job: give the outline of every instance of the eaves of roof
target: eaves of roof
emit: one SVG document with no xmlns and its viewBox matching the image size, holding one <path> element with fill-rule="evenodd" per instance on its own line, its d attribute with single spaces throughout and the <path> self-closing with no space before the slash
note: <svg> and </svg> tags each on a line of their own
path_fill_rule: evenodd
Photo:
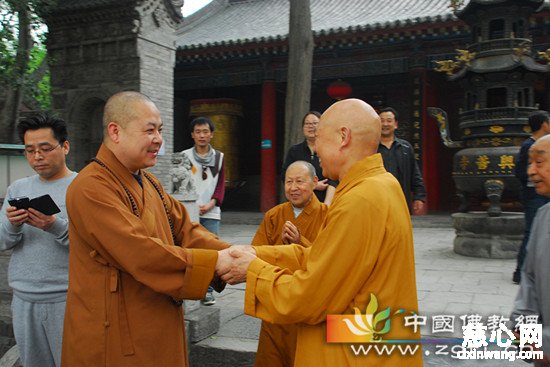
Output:
<svg viewBox="0 0 550 367">
<path fill-rule="evenodd" d="M 469 73 L 483 74 L 487 73 L 502 72 L 513 70 L 519 68 L 523 68 L 529 71 L 539 73 L 546 73 L 550 72 L 550 66 L 540 64 L 536 62 L 530 57 L 519 57 L 511 54 L 509 55 L 500 55 L 495 57 L 478 59 L 473 61 L 471 65 L 463 68 L 448 79 L 453 80 L 457 80 L 463 78 Z"/>
<path fill-rule="evenodd" d="M 242 45 L 250 43 L 265 43 L 286 39 L 288 34 L 289 6 L 288 0 L 252 0 L 240 2 L 230 2 L 226 0 L 214 0 L 210 5 L 186 21 L 178 31 L 177 44 L 180 49 L 199 49 L 208 47 Z M 444 22 L 456 20 L 447 0 L 404 0 L 398 1 L 376 0 L 311 0 L 312 29 L 315 37 L 319 37 L 346 32 L 367 32 L 397 28 L 405 28 L 418 25 Z"/>
</svg>

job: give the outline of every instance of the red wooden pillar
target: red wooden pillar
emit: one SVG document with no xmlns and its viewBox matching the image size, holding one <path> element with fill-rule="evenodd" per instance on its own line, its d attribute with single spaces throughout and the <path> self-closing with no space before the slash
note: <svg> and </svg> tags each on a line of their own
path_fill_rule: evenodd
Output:
<svg viewBox="0 0 550 367">
<path fill-rule="evenodd" d="M 261 181 L 260 208 L 263 213 L 276 205 L 276 187 L 277 183 L 276 170 L 276 106 L 276 84 L 274 80 L 264 80 L 262 87 L 262 110 L 261 133 Z"/>
<path fill-rule="evenodd" d="M 440 142 L 439 130 L 436 123 L 428 114 L 426 108 L 437 106 L 437 98 L 438 92 L 437 87 L 437 83 L 431 79 L 428 71 L 424 70 L 421 72 L 423 84 L 421 89 L 422 97 L 422 109 L 423 129 L 422 133 L 423 137 L 423 154 L 422 158 L 423 164 L 423 177 L 427 192 L 427 197 L 430 210 L 436 210 L 440 209 L 440 189 L 441 175 L 439 162 L 440 158 L 439 150 Z"/>
</svg>

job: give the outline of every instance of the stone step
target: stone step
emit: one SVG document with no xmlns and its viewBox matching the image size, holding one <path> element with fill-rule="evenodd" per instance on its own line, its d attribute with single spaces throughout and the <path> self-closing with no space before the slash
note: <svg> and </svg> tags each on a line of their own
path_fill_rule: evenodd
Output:
<svg viewBox="0 0 550 367">
<path fill-rule="evenodd" d="M 189 358 L 191 367 L 224 367 L 228 366 L 237 367 L 250 367 L 254 365 L 255 356 L 258 344 L 257 340 L 242 338 L 213 336 L 195 344 L 191 345 Z"/>
</svg>

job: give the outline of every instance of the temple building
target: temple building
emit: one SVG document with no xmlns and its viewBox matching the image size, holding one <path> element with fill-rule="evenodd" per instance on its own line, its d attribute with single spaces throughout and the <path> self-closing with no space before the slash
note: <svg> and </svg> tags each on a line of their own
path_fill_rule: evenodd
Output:
<svg viewBox="0 0 550 367">
<path fill-rule="evenodd" d="M 438 61 L 455 59 L 459 52 L 472 43 L 472 32 L 484 32 L 488 39 L 528 38 L 532 40 L 532 53 L 539 64 L 546 65 L 550 46 L 550 5 L 540 0 L 522 1 L 530 7 L 537 6 L 527 23 L 508 29 L 503 24 L 513 24 L 505 20 L 500 13 L 481 12 L 492 29 L 471 28 L 455 15 L 453 4 L 465 6 L 448 0 L 381 1 L 359 1 L 311 0 L 312 26 L 315 46 L 313 59 L 311 109 L 322 111 L 340 97 L 361 98 L 377 108 L 392 106 L 400 113 L 397 135 L 413 143 L 426 182 L 429 210 L 453 210 L 459 207 L 452 178 L 452 157 L 456 150 L 446 149 L 439 138 L 437 124 L 426 112 L 428 106 L 438 106 L 447 111 L 450 121 L 457 120 L 465 106 L 463 85 L 452 81 Z M 229 147 L 229 159 L 235 156 L 238 163 L 232 170 L 228 206 L 234 200 L 242 206 L 257 210 L 261 195 L 260 181 L 278 179 L 260 176 L 260 160 L 266 150 L 274 149 L 279 174 L 284 155 L 283 146 L 284 109 L 287 73 L 289 6 L 287 0 L 216 0 L 186 19 L 176 33 L 176 63 L 174 77 L 174 150 L 182 150 L 191 144 L 187 124 L 191 117 L 200 114 L 214 116 L 223 136 L 213 142 L 223 149 Z M 469 7 L 509 7 L 508 18 L 521 14 L 522 2 L 509 0 L 471 0 Z M 534 82 L 531 103 L 542 109 L 549 109 L 548 77 Z M 266 110 L 276 110 L 274 137 L 265 137 L 263 131 L 270 131 L 264 120 Z M 450 135 L 461 136 L 455 123 Z M 510 42 L 505 47 L 517 47 L 518 42 Z"/>
<path fill-rule="evenodd" d="M 107 98 L 119 90 L 138 90 L 150 96 L 160 109 L 164 124 L 164 155 L 152 170 L 169 186 L 170 153 L 187 149 L 192 143 L 188 126 L 192 116 L 209 115 L 217 125 L 212 145 L 226 153 L 228 187 L 224 209 L 267 210 L 265 203 L 275 203 L 278 197 L 276 186 L 280 186 L 281 167 L 285 154 L 283 146 L 285 101 L 288 55 L 289 0 L 215 0 L 190 17 L 182 18 L 180 11 L 183 0 L 67 0 L 59 3 L 46 20 L 49 30 L 47 46 L 51 74 L 53 109 L 68 121 L 73 145 L 68 164 L 79 171 L 95 154 L 102 138 L 101 114 Z M 429 107 L 437 107 L 447 112 L 451 137 L 460 139 L 466 131 L 458 126 L 468 112 L 487 107 L 504 100 L 513 107 L 527 103 L 531 108 L 550 109 L 549 83 L 545 69 L 550 57 L 550 4 L 548 0 L 410 0 L 404 1 L 310 0 L 314 46 L 310 108 L 322 112 L 337 99 L 351 97 L 363 99 L 378 109 L 390 105 L 400 113 L 398 135 L 414 144 L 417 161 L 422 168 L 428 194 L 429 210 L 456 210 L 459 205 L 453 179 L 453 157 L 458 150 L 445 147 L 439 136 L 438 124 L 427 112 Z M 483 60 L 492 58 L 487 52 L 480 54 L 464 78 L 454 66 L 465 57 L 471 57 L 478 40 L 513 50 L 510 55 L 531 55 L 527 70 L 535 70 L 536 78 L 522 78 L 521 87 L 504 64 L 502 73 L 510 73 L 511 78 L 499 74 L 502 86 L 473 88 L 468 100 L 466 90 L 476 78 L 471 74 L 484 69 Z M 459 16 L 466 7 L 473 10 L 467 22 Z M 521 130 L 521 120 L 518 141 L 530 132 Z M 262 163 L 277 170 L 262 171 Z M 515 93 L 503 98 L 506 88 Z"/>
</svg>

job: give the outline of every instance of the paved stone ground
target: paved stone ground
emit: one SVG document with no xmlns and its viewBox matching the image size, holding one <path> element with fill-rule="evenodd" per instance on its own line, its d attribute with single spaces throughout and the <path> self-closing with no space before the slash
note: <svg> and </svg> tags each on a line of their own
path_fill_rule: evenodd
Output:
<svg viewBox="0 0 550 367">
<path fill-rule="evenodd" d="M 511 276 L 515 266 L 515 260 L 482 259 L 465 257 L 454 253 L 452 247 L 454 236 L 450 216 L 446 214 L 413 218 L 417 285 L 419 300 L 420 314 L 428 316 L 446 314 L 457 316 L 474 313 L 485 315 L 495 314 L 509 316 L 518 286 L 511 283 Z M 260 321 L 243 314 L 244 285 L 227 286 L 223 293 L 217 295 L 217 303 L 214 307 L 220 308 L 221 326 L 218 333 L 192 346 L 190 360 L 193 367 L 252 366 L 257 345 Z M 221 229 L 221 238 L 234 244 L 249 244 L 262 217 L 261 213 L 233 213 L 224 213 Z M 444 355 L 436 355 L 436 345 L 424 345 L 423 350 L 425 367 L 457 366 L 462 367 L 484 366 L 489 367 L 525 367 L 529 365 L 522 361 L 488 360 L 455 360 L 449 355 L 450 347 L 443 350 L 443 340 L 438 349 Z M 8 289 L 0 289 L 0 302 L 0 320 L 10 319 Z M 430 324 L 421 329 L 423 339 L 435 339 L 452 338 L 449 334 L 433 334 Z M 9 254 L 3 253 L 0 257 L 0 275 L 5 276 Z"/>
<path fill-rule="evenodd" d="M 432 315 L 455 315 L 457 319 L 460 315 L 477 313 L 486 316 L 494 314 L 509 316 L 518 287 L 511 282 L 511 276 L 515 266 L 515 260 L 482 259 L 465 257 L 454 253 L 452 247 L 454 235 L 449 215 L 431 215 L 413 218 L 415 249 L 416 272 L 420 314 L 428 316 L 428 326 L 421 328 L 423 339 L 436 339 L 453 338 L 452 334 L 433 334 L 430 321 Z M 197 345 L 222 350 L 237 350 L 248 353 L 249 358 L 253 361 L 253 353 L 257 345 L 260 321 L 243 314 L 244 285 L 227 286 L 223 293 L 217 295 L 217 303 L 214 307 L 221 308 L 221 329 L 216 335 L 201 342 Z M 511 362 L 504 360 L 458 360 L 450 357 L 450 346 L 443 350 L 444 341 L 430 345 L 426 344 L 423 348 L 425 367 L 453 366 L 522 367 L 528 366 L 524 361 Z M 232 244 L 248 244 L 254 234 L 261 217 L 259 213 L 226 213 L 222 221 L 221 237 Z M 214 360 L 215 353 L 211 353 L 211 366 L 231 366 L 236 365 Z M 459 320 L 455 320 L 456 336 L 461 337 Z M 237 365 L 244 366 L 253 364 L 241 360 Z M 441 345 L 440 350 L 441 355 L 436 355 L 436 345 Z M 229 352 L 221 352 L 221 357 Z"/>
</svg>

